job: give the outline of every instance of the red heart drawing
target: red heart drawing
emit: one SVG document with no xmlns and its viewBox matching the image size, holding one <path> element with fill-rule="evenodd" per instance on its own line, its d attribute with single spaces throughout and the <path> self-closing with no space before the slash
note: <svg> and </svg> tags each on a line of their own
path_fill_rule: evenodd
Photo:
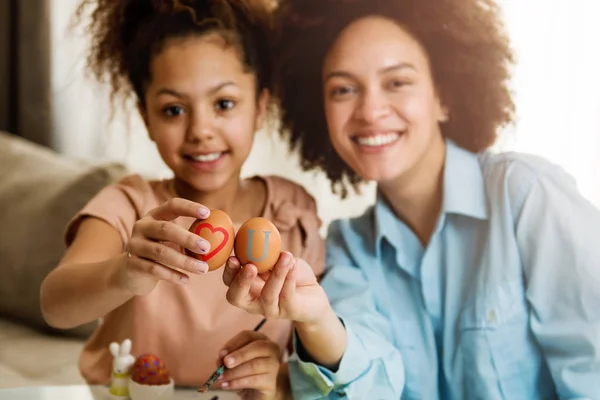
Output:
<svg viewBox="0 0 600 400">
<path fill-rule="evenodd" d="M 208 228 L 213 234 L 217 232 L 221 232 L 224 236 L 223 240 L 221 242 L 218 246 L 206 255 L 201 256 L 203 261 L 207 261 L 220 251 L 226 244 L 229 238 L 229 234 L 225 228 L 219 227 L 215 228 L 212 224 L 208 223 L 201 223 L 195 228 L 195 233 L 200 236 L 200 232 L 202 228 Z"/>
</svg>

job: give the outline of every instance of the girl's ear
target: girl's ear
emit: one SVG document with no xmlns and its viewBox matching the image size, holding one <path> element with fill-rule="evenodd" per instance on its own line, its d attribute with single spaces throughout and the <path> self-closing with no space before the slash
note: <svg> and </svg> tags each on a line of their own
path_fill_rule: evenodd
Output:
<svg viewBox="0 0 600 400">
<path fill-rule="evenodd" d="M 154 142 L 154 138 L 148 122 L 148 117 L 146 109 L 143 104 L 142 102 L 138 101 L 137 104 L 138 111 L 143 121 L 147 131 L 150 139 Z"/>
<path fill-rule="evenodd" d="M 268 110 L 268 106 L 270 98 L 270 93 L 267 89 L 263 89 L 260 94 L 257 105 L 257 111 L 256 115 L 255 126 L 256 130 L 260 129 L 262 126 L 266 117 Z"/>
</svg>

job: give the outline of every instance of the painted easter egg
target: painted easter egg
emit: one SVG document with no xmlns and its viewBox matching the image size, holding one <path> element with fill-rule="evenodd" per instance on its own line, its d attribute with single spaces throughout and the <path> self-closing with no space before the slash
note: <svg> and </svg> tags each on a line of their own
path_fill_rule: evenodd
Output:
<svg viewBox="0 0 600 400">
<path fill-rule="evenodd" d="M 164 362 L 156 356 L 152 354 L 145 354 L 138 357 L 131 369 L 131 379 L 135 382 L 142 385 L 165 385 L 170 383 L 170 374 Z"/>
<path fill-rule="evenodd" d="M 256 217 L 248 220 L 241 226 L 236 235 L 234 247 L 235 254 L 243 266 L 250 263 L 256 266 L 259 272 L 265 272 L 272 269 L 279 257 L 282 249 L 281 237 L 279 231 L 271 221 L 261 217 Z"/>
<path fill-rule="evenodd" d="M 190 226 L 189 230 L 206 240 L 210 243 L 210 251 L 206 254 L 200 254 L 192 252 L 186 249 L 187 254 L 207 263 L 209 267 L 209 271 L 215 270 L 223 266 L 233 250 L 235 234 L 233 223 L 228 214 L 223 211 L 215 209 L 210 211 L 210 215 L 207 219 L 197 220 Z"/>
</svg>

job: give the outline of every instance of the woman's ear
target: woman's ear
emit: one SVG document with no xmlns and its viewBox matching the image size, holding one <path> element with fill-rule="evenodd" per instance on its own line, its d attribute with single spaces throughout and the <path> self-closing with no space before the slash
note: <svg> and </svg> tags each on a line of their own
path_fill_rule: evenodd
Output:
<svg viewBox="0 0 600 400">
<path fill-rule="evenodd" d="M 438 118 L 438 122 L 443 123 L 444 123 L 448 122 L 449 118 L 449 112 L 447 107 L 443 106 L 441 106 L 440 109 L 440 114 Z"/>
<path fill-rule="evenodd" d="M 144 105 L 141 101 L 138 101 L 137 104 L 138 111 L 143 121 L 147 131 L 150 139 L 154 142 L 154 138 L 148 122 L 148 117 L 146 109 Z"/>
<path fill-rule="evenodd" d="M 257 104 L 257 108 L 255 124 L 255 129 L 257 130 L 262 127 L 268 111 L 268 107 L 270 99 L 270 93 L 267 89 L 263 89 L 260 94 Z"/>
</svg>

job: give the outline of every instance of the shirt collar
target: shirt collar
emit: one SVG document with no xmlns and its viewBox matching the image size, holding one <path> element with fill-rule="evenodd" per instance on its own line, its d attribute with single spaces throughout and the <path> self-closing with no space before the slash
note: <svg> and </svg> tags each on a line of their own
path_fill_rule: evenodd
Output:
<svg viewBox="0 0 600 400">
<path fill-rule="evenodd" d="M 450 140 L 446 140 L 446 154 L 444 172 L 444 194 L 442 206 L 442 214 L 456 214 L 486 221 L 488 215 L 485 185 L 481 168 L 477 154 L 470 152 L 459 147 Z M 385 237 L 392 243 L 398 244 L 399 236 L 406 238 L 404 234 L 399 235 L 399 223 L 403 229 L 408 227 L 399 221 L 381 194 L 378 194 L 374 212 L 376 243 L 380 243 L 380 238 Z"/>
</svg>

